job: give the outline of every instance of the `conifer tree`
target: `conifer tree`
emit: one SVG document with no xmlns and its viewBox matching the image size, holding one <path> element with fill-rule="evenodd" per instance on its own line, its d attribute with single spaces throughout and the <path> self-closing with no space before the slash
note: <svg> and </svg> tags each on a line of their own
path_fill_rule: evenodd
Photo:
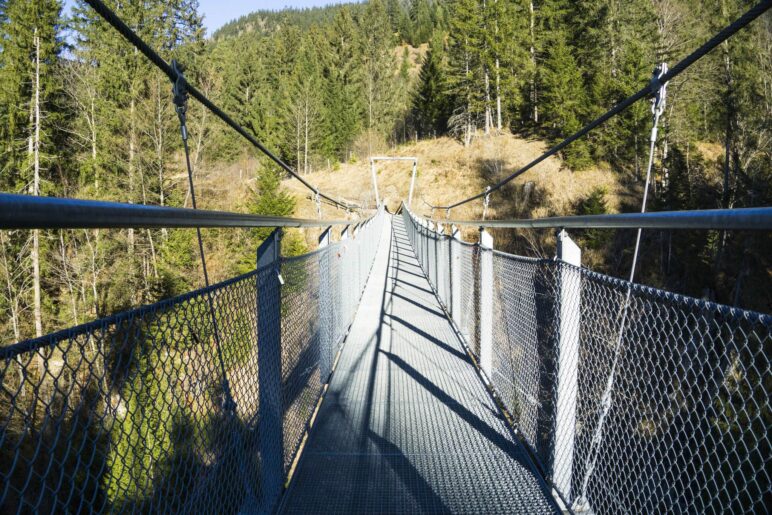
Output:
<svg viewBox="0 0 772 515">
<path fill-rule="evenodd" d="M 394 99 L 396 91 L 395 77 L 394 38 L 390 31 L 386 9 L 382 0 L 374 0 L 368 3 L 360 21 L 360 27 L 362 31 L 361 44 L 362 87 L 363 103 L 365 111 L 365 126 L 367 130 L 368 153 L 372 154 L 375 134 L 387 134 L 391 127 L 391 118 L 394 113 Z"/>
<path fill-rule="evenodd" d="M 428 137 L 443 134 L 447 129 L 447 125 L 450 114 L 448 109 L 451 101 L 446 92 L 446 68 L 444 42 L 445 37 L 443 33 L 437 31 L 430 41 L 429 48 L 423 60 L 416 93 L 413 104 L 413 112 L 418 131 L 421 136 Z"/>
<path fill-rule="evenodd" d="M 358 28 L 348 7 L 344 7 L 335 16 L 325 38 L 327 42 L 320 57 L 323 65 L 325 103 L 326 107 L 324 120 L 325 126 L 325 145 L 333 155 L 339 159 L 347 159 L 351 143 L 362 126 L 362 99 L 360 92 L 361 70 L 358 59 Z"/>
<path fill-rule="evenodd" d="M 544 64 L 542 83 L 543 87 L 542 97 L 543 101 L 544 121 L 553 139 L 561 139 L 571 134 L 581 128 L 580 118 L 586 108 L 587 102 L 586 91 L 583 84 L 581 72 L 563 35 L 559 35 L 556 39 Z M 586 140 L 578 140 L 564 150 L 566 162 L 573 168 L 580 168 L 589 165 L 589 151 Z"/>
<path fill-rule="evenodd" d="M 482 50 L 484 37 L 482 5 L 476 0 L 456 0 L 452 5 L 449 20 L 449 48 L 448 53 L 449 67 L 447 85 L 453 99 L 453 113 L 449 120 L 449 128 L 452 133 L 463 140 L 465 145 L 469 144 L 478 125 L 484 114 L 485 106 L 485 91 Z"/>
</svg>

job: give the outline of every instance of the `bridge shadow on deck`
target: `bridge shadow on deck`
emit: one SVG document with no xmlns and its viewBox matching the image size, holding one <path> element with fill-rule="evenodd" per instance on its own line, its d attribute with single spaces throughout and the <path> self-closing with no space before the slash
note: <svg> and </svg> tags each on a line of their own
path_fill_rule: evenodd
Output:
<svg viewBox="0 0 772 515">
<path fill-rule="evenodd" d="M 481 381 L 419 267 L 400 217 L 394 217 L 384 234 L 369 283 L 288 491 L 282 501 L 281 512 L 292 513 L 546 513 L 558 511 L 543 480 L 536 474 L 522 446 L 516 441 Z"/>
</svg>

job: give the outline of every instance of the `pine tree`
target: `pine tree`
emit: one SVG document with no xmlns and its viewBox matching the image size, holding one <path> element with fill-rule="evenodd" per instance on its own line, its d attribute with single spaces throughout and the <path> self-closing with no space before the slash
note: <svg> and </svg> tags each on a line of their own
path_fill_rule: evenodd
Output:
<svg viewBox="0 0 772 515">
<path fill-rule="evenodd" d="M 465 145 L 469 144 L 485 111 L 485 94 L 483 52 L 483 41 L 485 37 L 483 26 L 483 11 L 480 3 L 475 0 L 456 0 L 452 5 L 449 20 L 449 37 L 447 85 L 453 99 L 453 113 L 449 120 L 449 130 L 456 136 L 461 138 Z"/>
<path fill-rule="evenodd" d="M 587 105 L 587 98 L 580 70 L 564 37 L 560 35 L 556 39 L 544 64 L 542 75 L 542 92 L 544 124 L 546 125 L 553 140 L 561 139 L 570 135 L 582 127 L 580 119 Z M 586 140 L 577 140 L 564 150 L 564 157 L 568 165 L 572 168 L 580 168 L 589 165 L 589 150 Z"/>
<path fill-rule="evenodd" d="M 287 135 L 290 142 L 288 146 L 292 147 L 294 151 L 293 161 L 299 173 L 308 173 L 312 170 L 310 160 L 317 147 L 317 143 L 320 139 L 320 128 L 323 124 L 321 119 L 322 111 L 322 93 L 321 71 L 313 33 L 301 39 L 288 86 L 285 90 L 284 108 L 288 128 Z"/>
<path fill-rule="evenodd" d="M 365 111 L 365 126 L 368 132 L 367 137 L 368 153 L 372 154 L 375 136 L 388 134 L 391 128 L 391 120 L 394 113 L 394 99 L 396 91 L 395 76 L 395 60 L 393 55 L 394 39 L 389 27 L 387 12 L 382 0 L 374 0 L 369 3 L 359 22 L 362 35 L 360 42 L 361 46 L 362 87 L 363 103 Z"/>
<path fill-rule="evenodd" d="M 446 132 L 449 115 L 449 107 L 451 100 L 446 93 L 446 68 L 444 42 L 445 37 L 443 33 L 436 32 L 430 41 L 429 48 L 423 60 L 416 93 L 413 104 L 413 111 L 415 121 L 419 135 L 432 137 Z"/>
<path fill-rule="evenodd" d="M 60 22 L 61 4 L 55 0 L 32 2 L 14 0 L 5 3 L 0 36 L 4 42 L 0 70 L 2 114 L 4 148 L 0 158 L 3 171 L 0 185 L 13 191 L 23 190 L 34 195 L 52 191 L 49 175 L 56 156 L 62 150 L 56 146 L 62 141 L 61 122 L 62 115 L 61 90 L 56 74 L 61 49 Z M 47 257 L 46 243 L 39 230 L 33 230 L 30 241 L 26 242 L 27 235 L 8 235 L 6 254 L 18 252 L 29 244 L 29 263 L 32 280 L 32 303 L 34 335 L 40 337 L 43 333 L 43 305 L 46 301 L 45 280 Z"/>
<path fill-rule="evenodd" d="M 344 7 L 336 15 L 325 37 L 326 43 L 320 56 L 323 66 L 325 103 L 324 130 L 324 146 L 332 156 L 347 160 L 351 143 L 362 126 L 362 99 L 359 93 L 359 86 L 361 78 L 361 70 L 358 60 L 358 49 L 357 45 L 358 29 L 349 8 Z"/>
<path fill-rule="evenodd" d="M 412 27 L 412 33 L 410 41 L 413 46 L 418 46 L 429 41 L 435 27 L 433 17 L 433 2 L 430 0 L 413 0 L 410 9 L 410 20 Z"/>
<path fill-rule="evenodd" d="M 281 178 L 273 167 L 264 167 L 258 173 L 256 187 L 252 191 L 246 206 L 247 211 L 252 214 L 278 216 L 291 216 L 295 208 L 295 200 L 293 196 L 285 191 L 281 185 Z M 271 228 L 259 228 L 250 230 L 254 237 L 261 241 L 268 237 L 274 229 Z"/>
</svg>

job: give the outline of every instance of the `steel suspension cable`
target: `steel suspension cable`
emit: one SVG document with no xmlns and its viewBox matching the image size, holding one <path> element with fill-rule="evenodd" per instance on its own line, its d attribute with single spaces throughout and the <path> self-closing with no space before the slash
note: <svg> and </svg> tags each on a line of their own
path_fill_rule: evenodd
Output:
<svg viewBox="0 0 772 515">
<path fill-rule="evenodd" d="M 484 191 L 455 203 L 443 206 L 435 206 L 436 208 L 449 210 L 475 200 L 482 198 L 498 190 L 511 181 L 558 152 L 640 100 L 652 94 L 656 93 L 660 86 L 681 74 L 697 61 L 772 7 L 772 0 L 766 0 L 759 3 L 749 10 L 739 18 L 727 26 L 698 48 L 671 68 L 668 72 L 648 84 L 632 95 L 620 102 L 600 116 L 587 124 L 575 133 L 549 149 L 540 156 L 498 182 L 490 186 Z"/>
<path fill-rule="evenodd" d="M 207 301 L 211 318 L 218 362 L 222 379 L 223 408 L 227 421 L 232 424 L 235 420 L 237 406 L 233 396 L 225 364 L 222 347 L 222 342 L 216 315 L 213 294 L 211 290 L 202 236 L 201 227 L 196 227 L 197 240 L 205 285 Z M 180 125 L 180 132 L 184 150 L 191 199 L 192 209 L 197 210 L 192 164 L 191 165 L 186 117 L 188 97 L 187 84 L 177 62 L 173 60 L 171 65 L 177 76 L 173 86 L 173 101 Z M 244 456 L 237 455 L 243 486 L 249 494 L 250 498 L 256 501 L 257 497 L 248 481 L 244 461 Z M 236 433 L 236 455 L 241 447 L 241 433 L 237 428 Z M 196 499 L 194 494 L 190 499 Z"/>
<path fill-rule="evenodd" d="M 356 209 L 361 209 L 361 205 L 338 200 L 321 192 L 281 159 L 269 150 L 251 134 L 221 109 L 211 101 L 201 92 L 193 86 L 186 82 L 187 92 L 222 121 L 242 136 L 267 157 L 313 192 L 340 208 L 347 210 Z M 179 79 L 180 73 L 168 63 L 135 32 L 113 11 L 100 0 L 85 0 L 98 14 L 129 42 L 133 45 L 174 83 Z"/>
<path fill-rule="evenodd" d="M 196 227 L 197 238 L 208 303 L 213 326 L 213 331 L 218 359 L 223 379 L 223 392 L 225 399 L 224 411 L 231 414 L 235 409 L 235 403 L 232 397 L 228 380 L 221 346 L 221 342 L 212 293 L 209 289 L 210 283 L 201 231 L 201 227 Z M 188 95 L 182 73 L 178 69 L 176 61 L 172 61 L 172 66 L 177 73 L 177 79 L 174 83 L 173 92 L 173 100 L 180 125 L 180 130 L 186 161 L 188 179 L 191 198 L 192 209 L 197 211 L 197 204 L 188 141 L 188 134 L 186 120 L 187 103 Z"/>
<path fill-rule="evenodd" d="M 577 499 L 575 507 L 582 509 L 587 503 L 587 492 L 591 478 L 594 473 L 603 440 L 604 426 L 613 402 L 613 391 L 617 373 L 617 369 L 623 353 L 623 339 L 627 326 L 633 285 L 641 242 L 642 228 L 638 228 L 625 298 L 620 310 L 619 323 L 611 366 L 599 407 L 600 411 L 597 424 L 590 445 L 589 455 L 590 461 L 584 473 L 580 495 Z M 659 122 L 665 108 L 667 82 L 660 80 L 667 72 L 667 65 L 663 63 L 655 70 L 652 83 L 656 82 L 660 85 L 652 101 L 652 107 L 653 123 L 650 136 L 650 144 L 641 209 L 641 213 L 646 213 L 648 194 L 654 162 Z"/>
</svg>

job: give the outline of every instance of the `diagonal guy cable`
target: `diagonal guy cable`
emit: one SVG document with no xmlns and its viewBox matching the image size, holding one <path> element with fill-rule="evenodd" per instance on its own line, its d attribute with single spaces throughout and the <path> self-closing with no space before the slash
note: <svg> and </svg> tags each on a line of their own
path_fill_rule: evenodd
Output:
<svg viewBox="0 0 772 515">
<path fill-rule="evenodd" d="M 226 372 L 222 350 L 221 343 L 212 294 L 208 289 L 210 284 L 201 231 L 201 227 L 196 227 L 198 245 L 203 272 L 209 308 L 211 316 L 218 359 L 223 379 L 223 392 L 225 399 L 224 408 L 226 413 L 232 414 L 235 409 L 235 403 L 231 395 L 230 387 Z M 192 168 L 189 152 L 186 118 L 187 103 L 188 97 L 186 86 L 182 73 L 176 62 L 172 60 L 172 66 L 176 73 L 177 78 L 174 82 L 173 88 L 175 109 L 179 118 L 181 134 L 186 160 L 189 185 L 193 210 L 197 210 L 197 204 L 194 186 Z"/>
<path fill-rule="evenodd" d="M 223 408 L 227 422 L 231 424 L 236 424 L 236 403 L 233 397 L 224 361 L 221 337 L 217 321 L 212 292 L 209 288 L 210 284 L 200 226 L 196 227 L 197 239 L 207 295 L 208 304 L 213 326 L 213 331 L 218 360 L 221 370 L 223 395 L 224 399 Z M 186 117 L 188 94 L 182 68 L 173 60 L 171 65 L 177 77 L 173 85 L 173 100 L 180 124 L 180 130 L 185 154 L 191 199 L 193 210 L 197 209 L 192 167 L 190 157 Z M 258 497 L 247 480 L 244 458 L 238 451 L 242 446 L 240 431 L 236 427 L 235 432 L 235 442 L 236 448 L 234 454 L 239 463 L 243 485 L 252 500 L 256 501 Z"/>
<path fill-rule="evenodd" d="M 605 113 L 589 123 L 575 133 L 554 146 L 540 156 L 495 184 L 489 187 L 490 189 L 452 204 L 444 206 L 434 206 L 441 209 L 450 209 L 483 197 L 502 188 L 506 184 L 548 158 L 556 154 L 570 144 L 587 134 L 592 130 L 620 113 L 638 101 L 656 93 L 651 82 L 635 93 L 610 109 Z M 736 20 L 716 34 L 709 40 L 675 65 L 661 77 L 661 82 L 666 83 L 682 73 L 698 60 L 767 11 L 772 5 L 772 0 L 764 0 L 756 5 Z"/>
<path fill-rule="evenodd" d="M 85 0 L 98 14 L 144 55 L 174 83 L 178 80 L 178 72 L 168 63 L 107 6 L 100 0 Z M 314 192 L 319 191 L 282 160 L 274 154 L 197 89 L 186 82 L 186 87 L 189 95 L 196 99 L 216 116 L 246 139 L 261 152 L 293 177 L 298 180 L 309 189 Z M 353 209 L 361 209 L 360 205 L 338 200 L 320 192 L 321 197 L 332 203 L 337 207 L 348 210 Z"/>
<path fill-rule="evenodd" d="M 631 297 L 631 291 L 635 275 L 642 233 L 642 229 L 638 228 L 628 284 L 624 302 L 621 308 L 620 321 L 609 375 L 601 399 L 598 420 L 590 445 L 589 456 L 590 461 L 585 471 L 582 482 L 581 495 L 575 500 L 574 509 L 580 511 L 588 506 L 587 493 L 590 481 L 594 472 L 602 443 L 604 426 L 613 402 L 613 392 L 617 371 L 623 352 L 623 339 L 627 326 Z M 645 213 L 654 160 L 658 130 L 659 120 L 665 109 L 667 83 L 663 79 L 667 73 L 668 68 L 666 63 L 662 63 L 655 70 L 651 81 L 652 89 L 655 93 L 652 104 L 653 123 L 650 136 L 650 146 L 641 209 L 641 213 Z"/>
</svg>

